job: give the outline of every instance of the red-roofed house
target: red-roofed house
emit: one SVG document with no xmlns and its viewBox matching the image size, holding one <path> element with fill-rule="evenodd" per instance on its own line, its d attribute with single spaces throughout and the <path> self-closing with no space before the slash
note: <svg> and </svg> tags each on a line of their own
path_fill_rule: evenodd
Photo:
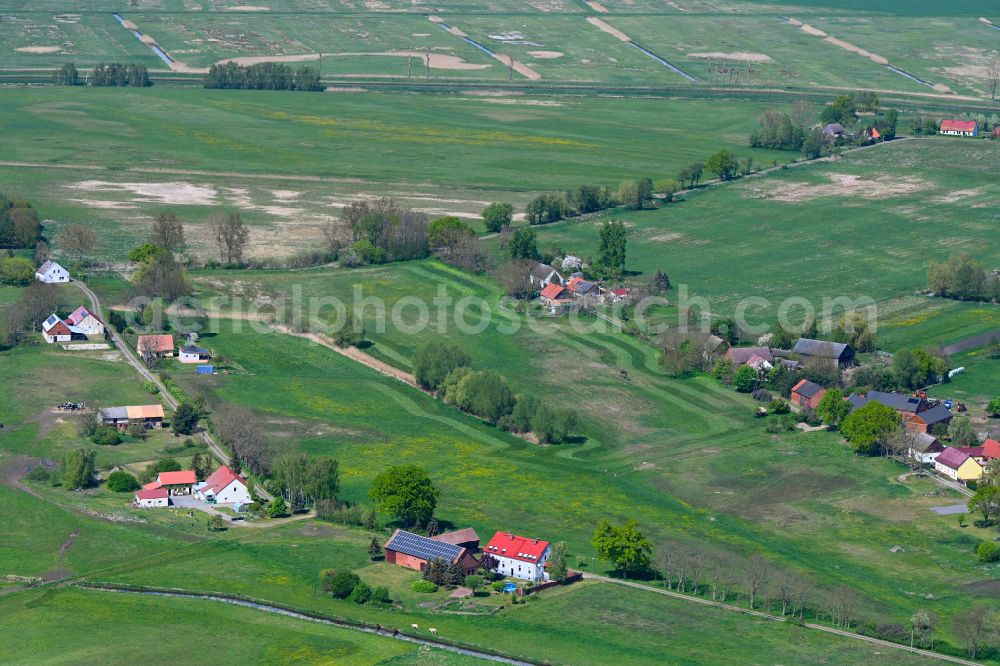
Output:
<svg viewBox="0 0 1000 666">
<path fill-rule="evenodd" d="M 826 390 L 822 387 L 806 379 L 801 379 L 791 390 L 791 402 L 803 408 L 816 409 L 820 401 L 825 396 Z"/>
<path fill-rule="evenodd" d="M 142 335 L 138 337 L 136 348 L 141 355 L 147 351 L 153 354 L 157 357 L 172 356 L 174 349 L 174 340 L 172 335 Z"/>
<path fill-rule="evenodd" d="M 163 489 L 167 490 L 170 495 L 186 495 L 191 493 L 191 488 L 197 482 L 196 473 L 192 470 L 181 470 L 183 471 L 160 472 L 156 480 L 142 487 L 145 490 L 152 490 Z"/>
<path fill-rule="evenodd" d="M 492 556 L 499 563 L 496 571 L 500 574 L 535 582 L 547 579 L 548 575 L 545 571 L 545 566 L 551 551 L 551 545 L 546 541 L 519 536 L 507 532 L 497 532 L 484 549 L 483 552 Z"/>
<path fill-rule="evenodd" d="M 954 480 L 965 482 L 971 480 L 977 480 L 983 476 L 983 467 L 976 459 L 969 456 L 956 448 L 946 447 L 936 458 L 934 462 L 936 471 Z"/>
<path fill-rule="evenodd" d="M 169 506 L 169 492 L 164 488 L 156 488 L 152 489 L 144 489 L 135 492 L 135 505 L 140 508 L 166 507 Z"/>
<path fill-rule="evenodd" d="M 67 317 L 66 322 L 69 326 L 75 329 L 79 333 L 88 337 L 97 337 L 104 336 L 105 330 L 105 326 L 97 316 L 92 313 L 84 306 L 80 306 L 71 314 Z"/>
<path fill-rule="evenodd" d="M 983 444 L 982 457 L 987 460 L 991 460 L 1000 458 L 1000 441 L 988 437 Z"/>
<path fill-rule="evenodd" d="M 196 484 L 193 489 L 195 498 L 204 501 L 214 501 L 221 504 L 234 504 L 238 503 L 247 504 L 252 501 L 248 487 L 241 477 L 227 466 L 223 466 L 214 472 L 203 482 Z"/>
<path fill-rule="evenodd" d="M 975 137 L 978 133 L 978 123 L 974 121 L 944 120 L 941 123 L 939 133 L 945 135 Z"/>
</svg>

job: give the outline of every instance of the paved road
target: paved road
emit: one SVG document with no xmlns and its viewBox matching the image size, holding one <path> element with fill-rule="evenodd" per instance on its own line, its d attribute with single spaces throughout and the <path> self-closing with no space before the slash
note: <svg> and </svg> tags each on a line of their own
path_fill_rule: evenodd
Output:
<svg viewBox="0 0 1000 666">
<path fill-rule="evenodd" d="M 154 383 L 158 388 L 163 399 L 167 406 L 175 410 L 179 403 L 169 392 L 159 378 L 150 371 L 112 327 L 108 326 L 106 330 L 110 333 L 112 340 L 130 365 L 146 380 Z M 206 430 L 202 430 L 200 434 L 201 438 L 213 455 L 223 464 L 230 465 L 230 457 L 214 440 Z M 82 291 L 90 301 L 92 310 L 107 320 L 102 310 L 99 297 L 84 283 L 73 278 L 72 283 Z M 256 490 L 258 495 L 269 500 L 274 498 L 263 488 L 257 483 Z"/>
<path fill-rule="evenodd" d="M 592 574 L 584 573 L 583 578 L 630 587 L 662 595 L 689 602 L 739 613 L 777 622 L 785 622 L 786 618 L 715 601 L 705 598 L 696 597 L 640 583 Z M 805 627 L 816 630 L 874 644 L 885 647 L 921 655 L 930 658 L 970 666 L 982 666 L 977 662 L 903 645 L 866 636 L 849 631 L 812 623 L 804 623 Z"/>
</svg>

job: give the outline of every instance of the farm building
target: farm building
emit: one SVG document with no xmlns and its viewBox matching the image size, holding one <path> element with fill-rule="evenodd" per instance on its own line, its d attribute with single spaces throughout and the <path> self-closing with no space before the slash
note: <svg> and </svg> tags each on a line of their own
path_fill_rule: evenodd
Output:
<svg viewBox="0 0 1000 666">
<path fill-rule="evenodd" d="M 921 397 L 904 394 L 875 391 L 869 391 L 866 396 L 852 395 L 847 399 L 855 410 L 873 400 L 893 409 L 900 415 L 903 425 L 909 430 L 919 432 L 926 432 L 935 425 L 946 425 L 952 420 L 952 414 L 944 404 L 940 403 L 930 404 Z"/>
<path fill-rule="evenodd" d="M 165 507 L 169 506 L 169 492 L 163 488 L 154 488 L 149 490 L 143 489 L 135 492 L 135 505 L 140 508 L 150 508 Z"/>
<path fill-rule="evenodd" d="M 825 138 L 832 139 L 842 138 L 845 134 L 845 129 L 841 123 L 831 123 L 823 126 L 822 132 Z"/>
<path fill-rule="evenodd" d="M 943 451 L 939 453 L 934 462 L 936 471 L 954 480 L 965 482 L 981 478 L 983 474 L 983 467 L 978 461 L 955 448 L 946 447 Z"/>
<path fill-rule="evenodd" d="M 987 462 L 983 455 L 983 446 L 977 446 L 973 447 L 955 447 L 960 451 L 965 454 L 974 459 L 981 464 L 985 465 Z"/>
<path fill-rule="evenodd" d="M 974 137 L 978 135 L 978 121 L 947 120 L 943 120 L 940 126 L 939 133 L 943 135 Z"/>
<path fill-rule="evenodd" d="M 178 359 L 181 363 L 189 364 L 194 363 L 200 363 L 211 359 L 211 353 L 206 349 L 195 346 L 184 346 L 180 348 Z"/>
<path fill-rule="evenodd" d="M 531 284 L 539 288 L 543 288 L 551 284 L 557 284 L 562 285 L 563 279 L 556 269 L 551 266 L 540 263 L 536 263 L 529 269 L 529 279 Z"/>
<path fill-rule="evenodd" d="M 559 284 L 553 283 L 546 286 L 539 295 L 539 299 L 543 306 L 549 309 L 552 314 L 557 314 L 572 304 L 572 300 L 568 291 Z"/>
<path fill-rule="evenodd" d="M 45 283 L 65 283 L 70 281 L 69 273 L 62 266 L 55 262 L 48 260 L 39 267 L 35 274 L 35 280 Z"/>
<path fill-rule="evenodd" d="M 855 356 L 855 351 L 849 344 L 803 338 L 799 338 L 792 351 L 804 359 L 820 359 L 834 361 L 841 367 L 853 364 Z"/>
<path fill-rule="evenodd" d="M 498 566 L 496 570 L 500 574 L 535 582 L 547 579 L 545 568 L 552 547 L 545 541 L 518 536 L 508 532 L 497 532 L 484 549 L 484 553 L 490 555 L 498 561 Z"/>
<path fill-rule="evenodd" d="M 726 352 L 725 356 L 733 365 L 737 367 L 748 364 L 754 365 L 754 367 L 761 366 L 763 361 L 770 365 L 773 364 L 773 356 L 769 347 L 731 347 Z"/>
<path fill-rule="evenodd" d="M 478 562 L 468 550 L 462 546 L 397 529 L 385 544 L 385 560 L 396 565 L 423 572 L 433 560 L 442 560 L 448 564 L 459 564 L 467 574 L 474 573 L 478 566 Z"/>
<path fill-rule="evenodd" d="M 983 444 L 983 458 L 988 459 L 986 460 L 1000 459 L 1000 441 L 988 437 Z"/>
<path fill-rule="evenodd" d="M 160 472 L 155 480 L 143 486 L 143 490 L 153 490 L 164 489 L 171 495 L 187 495 L 191 494 L 192 488 L 197 482 L 196 473 L 192 470 L 180 470 L 182 471 Z"/>
<path fill-rule="evenodd" d="M 937 438 L 925 432 L 918 432 L 913 435 L 908 453 L 911 458 L 921 463 L 933 463 L 937 457 L 945 448 Z"/>
<path fill-rule="evenodd" d="M 174 349 L 174 341 L 172 335 L 140 335 L 138 339 L 136 347 L 137 351 L 142 355 L 150 353 L 159 358 L 164 357 L 172 356 Z"/>
<path fill-rule="evenodd" d="M 204 501 L 214 501 L 221 504 L 249 504 L 252 500 L 249 490 L 243 479 L 227 466 L 223 466 L 214 472 L 203 482 L 197 483 L 193 488 L 194 498 Z"/>
<path fill-rule="evenodd" d="M 811 409 L 815 409 L 826 393 L 825 389 L 819 385 L 805 379 L 801 379 L 791 390 L 791 402 L 799 407 Z"/>
<path fill-rule="evenodd" d="M 72 340 L 72 331 L 57 315 L 53 314 L 42 323 L 42 331 L 44 339 L 50 344 L 58 342 L 68 342 Z"/>
<path fill-rule="evenodd" d="M 138 424 L 153 429 L 162 428 L 164 413 L 162 405 L 156 404 L 153 405 L 114 407 L 103 408 L 99 410 L 99 418 L 102 423 L 123 430 L 130 425 Z"/>
<path fill-rule="evenodd" d="M 94 337 L 103 337 L 105 332 L 105 326 L 98 317 L 89 311 L 83 306 L 82 305 L 66 318 L 66 323 L 74 333 L 78 333 L 89 338 Z"/>
<path fill-rule="evenodd" d="M 480 548 L 480 538 L 473 528 L 465 528 L 465 529 L 442 533 L 430 538 L 464 548 L 470 553 L 474 554 L 478 552 Z"/>
<path fill-rule="evenodd" d="M 703 355 L 706 360 L 713 360 L 728 351 L 729 347 L 729 343 L 722 338 L 716 335 L 710 335 L 705 341 L 703 349 Z"/>
<path fill-rule="evenodd" d="M 612 303 L 631 303 L 638 299 L 638 292 L 636 289 L 623 287 L 610 290 L 607 295 L 607 300 Z"/>
<path fill-rule="evenodd" d="M 586 280 L 581 277 L 573 276 L 566 285 L 566 289 L 575 297 L 600 297 L 600 287 L 594 283 Z"/>
</svg>

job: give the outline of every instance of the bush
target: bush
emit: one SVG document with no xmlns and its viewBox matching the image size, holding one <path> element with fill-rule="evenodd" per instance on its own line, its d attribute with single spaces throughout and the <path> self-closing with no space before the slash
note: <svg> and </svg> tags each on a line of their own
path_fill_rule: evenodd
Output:
<svg viewBox="0 0 1000 666">
<path fill-rule="evenodd" d="M 348 525 L 361 526 L 365 524 L 366 518 L 366 513 L 363 507 L 359 505 L 344 505 L 339 503 L 335 500 L 324 499 L 317 502 L 315 506 L 316 516 L 319 519 Z"/>
<path fill-rule="evenodd" d="M 981 562 L 988 563 L 996 562 L 1000 561 L 1000 543 L 993 541 L 981 541 L 976 548 L 976 555 Z"/>
<path fill-rule="evenodd" d="M 160 392 L 158 387 L 155 382 L 149 381 L 144 382 L 144 390 L 149 393 L 155 395 Z"/>
<path fill-rule="evenodd" d="M 323 572 L 322 579 L 322 589 L 333 596 L 340 599 L 345 599 L 349 597 L 357 586 L 361 583 L 360 578 L 355 574 L 351 572 L 337 572 L 330 569 Z"/>
<path fill-rule="evenodd" d="M 348 600 L 360 605 L 366 604 L 372 600 L 372 588 L 363 582 L 358 582 L 348 597 Z"/>
<path fill-rule="evenodd" d="M 432 582 L 424 579 L 414 580 L 411 586 L 412 590 L 419 593 L 432 593 L 438 591 L 438 586 Z"/>
<path fill-rule="evenodd" d="M 790 406 L 788 402 L 781 398 L 778 398 L 773 400 L 769 403 L 768 408 L 771 413 L 776 415 L 787 414 L 790 412 Z"/>
<path fill-rule="evenodd" d="M 30 481 L 41 482 L 49 482 L 52 476 L 48 469 L 40 465 L 33 468 L 26 474 L 24 478 Z"/>
<path fill-rule="evenodd" d="M 502 579 L 501 580 L 495 581 L 491 584 L 492 589 L 496 592 L 503 592 L 505 588 L 505 583 Z"/>
<path fill-rule="evenodd" d="M 392 602 L 388 588 L 383 586 L 379 586 L 372 589 L 370 603 L 384 605 L 391 603 Z"/>
<path fill-rule="evenodd" d="M 96 430 L 92 436 L 92 441 L 96 444 L 104 446 L 114 446 L 120 444 L 122 440 L 119 432 L 114 428 L 110 426 L 101 426 Z"/>
<path fill-rule="evenodd" d="M 769 433 L 774 434 L 794 431 L 797 419 L 791 414 L 781 415 L 777 418 L 767 420 L 765 427 L 765 431 Z"/>
<path fill-rule="evenodd" d="M 137 479 L 127 472 L 119 470 L 111 473 L 107 481 L 107 488 L 114 492 L 122 493 L 131 492 L 137 490 L 141 487 Z"/>
</svg>

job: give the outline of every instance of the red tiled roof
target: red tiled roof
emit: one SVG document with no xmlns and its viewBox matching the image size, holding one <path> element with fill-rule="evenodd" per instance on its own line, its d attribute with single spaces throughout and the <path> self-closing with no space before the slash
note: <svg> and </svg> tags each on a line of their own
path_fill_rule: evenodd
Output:
<svg viewBox="0 0 1000 666">
<path fill-rule="evenodd" d="M 970 457 L 977 458 L 982 457 L 984 448 L 985 447 L 979 446 L 977 447 L 957 447 L 959 451 L 960 451 Z"/>
<path fill-rule="evenodd" d="M 207 478 L 201 487 L 201 491 L 210 490 L 215 494 L 218 494 L 234 480 L 238 481 L 245 486 L 245 482 L 232 470 L 227 466 L 222 466 Z"/>
<path fill-rule="evenodd" d="M 155 353 L 172 352 L 174 348 L 174 341 L 172 335 L 142 335 L 138 337 L 137 346 L 137 350 L 148 350 Z"/>
<path fill-rule="evenodd" d="M 191 485 L 197 482 L 196 473 L 192 470 L 181 470 L 183 471 L 160 472 L 157 479 L 160 485 Z"/>
<path fill-rule="evenodd" d="M 64 322 L 58 321 L 45 333 L 51 337 L 57 336 L 71 336 L 72 332 Z"/>
<path fill-rule="evenodd" d="M 969 459 L 969 456 L 956 448 L 946 447 L 944 451 L 937 456 L 936 461 L 947 467 L 956 470 Z"/>
<path fill-rule="evenodd" d="M 942 120 L 940 127 L 940 131 L 949 131 L 972 132 L 977 129 L 977 121 Z"/>
<path fill-rule="evenodd" d="M 149 490 L 154 490 L 160 488 L 162 484 L 157 480 L 156 480 L 144 485 L 142 489 Z"/>
<path fill-rule="evenodd" d="M 557 299 L 564 289 L 561 285 L 554 283 L 549 283 L 541 292 L 542 297 L 550 299 Z"/>
<path fill-rule="evenodd" d="M 136 498 L 141 500 L 160 499 L 168 497 L 169 495 L 167 490 L 163 488 L 155 488 L 157 489 L 144 490 L 140 490 L 135 493 Z"/>
<path fill-rule="evenodd" d="M 478 535 L 472 527 L 459 530 L 440 534 L 430 538 L 434 540 L 456 545 L 480 540 Z"/>
<path fill-rule="evenodd" d="M 549 546 L 549 542 L 518 536 L 511 533 L 498 531 L 484 549 L 485 553 L 523 561 L 537 563 Z"/>
<path fill-rule="evenodd" d="M 983 457 L 993 459 L 1000 458 L 1000 441 L 990 438 L 985 441 L 982 448 L 983 452 L 982 453 Z"/>
<path fill-rule="evenodd" d="M 95 320 L 100 321 L 96 314 L 89 311 L 86 307 L 81 305 L 72 314 L 67 317 L 67 321 L 72 325 L 77 325 L 88 316 L 93 316 Z"/>
</svg>

